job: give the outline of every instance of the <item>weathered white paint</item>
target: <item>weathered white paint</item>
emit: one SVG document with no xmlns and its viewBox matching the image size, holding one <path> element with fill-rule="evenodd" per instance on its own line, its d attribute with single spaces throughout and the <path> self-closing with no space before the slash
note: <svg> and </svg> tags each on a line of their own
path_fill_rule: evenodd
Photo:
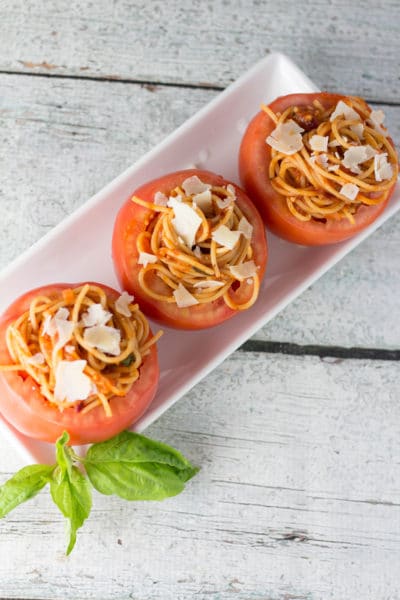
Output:
<svg viewBox="0 0 400 600">
<path fill-rule="evenodd" d="M 398 422 L 400 418 L 397 364 L 359 361 L 324 361 L 314 358 L 236 353 L 171 409 L 147 433 L 179 448 L 203 469 L 182 495 L 160 503 L 130 504 L 116 498 L 95 496 L 93 513 L 79 533 L 76 549 L 68 559 L 63 556 L 65 540 L 62 520 L 44 492 L 0 522 L 0 586 L 2 597 L 71 599 L 84 598 L 155 600 L 198 598 L 343 600 L 396 598 L 399 581 L 398 565 L 400 537 L 399 483 L 400 479 Z M 15 460 L 11 460 L 10 469 L 2 459 L 2 475 L 15 469 Z M 0 450 L 3 456 L 11 455 L 0 439 Z"/>
<path fill-rule="evenodd" d="M 32 0 L 5 0 L 1 3 L 0 36 L 0 69 L 27 72 L 96 77 L 108 77 L 149 81 L 162 81 L 225 86 L 270 51 L 282 51 L 292 57 L 324 89 L 362 95 L 372 100 L 398 101 L 398 73 L 400 5 L 396 0 L 381 2 L 365 1 L 359 4 L 345 0 L 319 0 L 299 4 L 296 0 L 277 2 L 273 0 L 202 0 L 165 2 L 155 1 L 82 2 L 78 0 L 52 0 L 42 3 Z"/>
<path fill-rule="evenodd" d="M 69 559 L 63 555 L 65 540 L 62 520 L 44 492 L 0 522 L 0 597 L 32 599 L 186 600 L 190 598 L 224 600 L 398 600 L 400 544 L 398 362 L 335 360 L 237 352 L 148 429 L 148 435 L 178 447 L 203 469 L 182 495 L 160 503 L 127 504 L 120 499 L 96 496 L 92 515 L 78 535 L 78 545 Z M 0 269 L 216 95 L 214 90 L 78 80 L 78 76 L 224 86 L 269 51 L 280 50 L 292 57 L 323 88 L 363 95 L 378 102 L 398 103 L 399 3 L 394 0 L 361 3 L 321 0 L 314 3 L 218 0 L 214 2 L 99 2 L 7 0 L 0 3 L 0 71 L 19 71 L 28 75 L 0 75 Z M 254 337 L 260 339 L 312 344 L 399 348 L 399 220 L 397 216 L 347 257 Z M 11 448 L 0 438 L 0 476 L 3 481 L 23 463 Z M 384 107 L 394 139 L 400 142 L 400 119 L 397 105 Z M 38 73 L 64 75 L 67 79 L 31 77 Z"/>
<path fill-rule="evenodd" d="M 0 223 L 0 268 L 4 266 L 157 143 L 215 96 L 217 92 L 194 89 L 179 89 L 160 86 L 153 88 L 118 83 L 66 80 L 3 75 L 0 79 L 2 93 L 0 99 L 0 117 L 2 169 L 0 192 L 0 205 L 2 212 Z M 258 338 L 307 344 L 398 347 L 400 336 L 397 320 L 399 305 L 398 295 L 393 291 L 400 289 L 400 272 L 398 268 L 400 242 L 397 230 L 400 217 L 396 217 L 357 249 L 258 334 Z M 394 139 L 400 141 L 400 116 L 397 108 L 384 107 Z"/>
</svg>

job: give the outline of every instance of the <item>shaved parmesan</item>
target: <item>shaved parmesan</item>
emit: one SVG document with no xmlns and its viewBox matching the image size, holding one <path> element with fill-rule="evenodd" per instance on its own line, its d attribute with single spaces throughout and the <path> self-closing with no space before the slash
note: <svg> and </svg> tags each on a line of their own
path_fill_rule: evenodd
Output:
<svg viewBox="0 0 400 600">
<path fill-rule="evenodd" d="M 212 232 L 212 239 L 219 244 L 219 245 L 229 249 L 233 249 L 240 237 L 241 233 L 240 231 L 233 231 L 224 225 L 222 225 Z"/>
<path fill-rule="evenodd" d="M 313 164 L 317 164 L 321 166 L 326 169 L 328 168 L 329 162 L 328 157 L 326 153 L 322 153 L 317 155 L 313 154 L 310 158 L 309 161 Z"/>
<path fill-rule="evenodd" d="M 341 188 L 339 192 L 341 194 L 350 200 L 354 200 L 356 197 L 359 191 L 359 189 L 357 185 L 350 183 L 345 183 Z"/>
<path fill-rule="evenodd" d="M 154 204 L 161 206 L 167 206 L 168 201 L 168 197 L 163 193 L 159 191 L 157 191 L 154 196 Z"/>
<path fill-rule="evenodd" d="M 83 371 L 86 365 L 86 360 L 78 360 L 76 361 L 60 361 L 57 366 L 55 376 L 55 387 L 54 394 L 56 401 L 72 403 L 85 399 L 90 395 L 92 387 L 92 381 Z"/>
<path fill-rule="evenodd" d="M 173 293 L 177 306 L 180 308 L 190 307 L 199 303 L 197 299 L 180 283 L 177 289 Z"/>
<path fill-rule="evenodd" d="M 348 149 L 344 152 L 344 156 L 342 162 L 343 166 L 349 169 L 355 173 L 360 173 L 361 171 L 358 165 L 373 157 L 377 152 L 369 145 L 365 145 L 363 146 L 353 146 Z"/>
<path fill-rule="evenodd" d="M 137 263 L 145 267 L 150 263 L 155 263 L 158 261 L 157 257 L 153 254 L 145 252 L 140 252 L 139 255 Z"/>
<path fill-rule="evenodd" d="M 52 337 L 57 333 L 59 333 L 59 326 L 60 322 L 64 321 L 68 321 L 69 313 L 68 309 L 64 307 L 60 307 L 54 316 L 46 315 L 43 324 L 43 334 L 46 334 Z"/>
<path fill-rule="evenodd" d="M 54 319 L 51 315 L 47 314 L 43 322 L 43 330 L 42 328 L 43 335 L 48 335 L 51 337 L 55 335 L 56 331 L 56 329 Z"/>
<path fill-rule="evenodd" d="M 328 171 L 333 172 L 337 171 L 338 169 L 339 171 L 340 165 L 336 164 L 334 165 L 332 165 L 328 167 Z"/>
<path fill-rule="evenodd" d="M 69 316 L 69 312 L 67 308 L 61 307 L 53 317 L 46 315 L 43 325 L 43 334 L 53 337 L 57 334 L 57 341 L 54 347 L 54 352 L 56 352 L 62 348 L 71 338 L 75 325 L 73 322 L 68 320 Z"/>
<path fill-rule="evenodd" d="M 120 353 L 120 341 L 121 335 L 119 330 L 109 326 L 101 325 L 97 325 L 85 329 L 84 334 L 84 340 L 88 345 L 97 349 L 109 355 L 116 356 Z"/>
<path fill-rule="evenodd" d="M 381 154 L 376 154 L 374 158 L 374 167 L 375 177 L 376 181 L 380 181 L 390 179 L 393 175 L 393 169 L 391 164 L 387 160 L 387 153 L 383 153 Z"/>
<path fill-rule="evenodd" d="M 301 134 L 304 130 L 293 120 L 288 120 L 287 122 L 278 124 L 278 125 L 266 139 L 266 143 L 276 150 L 283 153 L 283 154 L 290 155 L 294 154 L 303 147 L 303 143 Z"/>
<path fill-rule="evenodd" d="M 331 147 L 337 147 L 341 145 L 339 141 L 335 139 L 328 143 L 328 146 Z"/>
<path fill-rule="evenodd" d="M 360 120 L 360 114 L 353 109 L 347 104 L 341 100 L 339 100 L 334 111 L 333 112 L 330 117 L 330 122 L 334 121 L 337 117 L 341 116 L 348 120 Z"/>
<path fill-rule="evenodd" d="M 192 199 L 194 203 L 198 206 L 203 213 L 207 215 L 210 211 L 212 207 L 212 195 L 210 190 L 205 190 L 205 191 L 195 194 Z"/>
<path fill-rule="evenodd" d="M 198 176 L 194 175 L 184 180 L 182 184 L 182 188 L 187 196 L 198 194 L 211 189 L 211 185 L 201 181 Z"/>
<path fill-rule="evenodd" d="M 383 121 L 384 123 L 385 116 L 384 112 L 381 110 L 372 110 L 369 116 L 369 122 L 373 127 L 373 128 L 379 132 L 384 135 L 386 135 L 386 131 L 384 127 L 382 127 Z"/>
<path fill-rule="evenodd" d="M 246 217 L 243 216 L 240 220 L 238 226 L 238 231 L 239 231 L 243 234 L 245 238 L 250 240 L 252 236 L 253 231 L 253 227 L 246 218 Z"/>
<path fill-rule="evenodd" d="M 44 355 L 40 352 L 37 352 L 37 353 L 33 355 L 27 360 L 28 364 L 37 365 L 42 365 L 45 363 L 45 359 Z"/>
<path fill-rule="evenodd" d="M 326 152 L 327 151 L 329 136 L 314 135 L 309 139 L 311 149 L 314 151 Z"/>
<path fill-rule="evenodd" d="M 55 318 L 61 320 L 68 320 L 70 314 L 69 310 L 65 307 L 60 307 L 55 315 Z"/>
<path fill-rule="evenodd" d="M 216 202 L 219 209 L 223 210 L 227 208 L 231 205 L 233 204 L 234 198 L 230 196 L 228 196 L 224 198 L 217 198 Z"/>
<path fill-rule="evenodd" d="M 226 189 L 229 195 L 234 199 L 236 199 L 236 192 L 235 188 L 232 184 L 228 184 L 226 187 Z"/>
<path fill-rule="evenodd" d="M 125 291 L 124 290 L 115 303 L 115 307 L 118 313 L 122 314 L 124 316 L 129 317 L 131 316 L 131 312 L 129 306 L 132 302 L 134 300 L 134 296 L 129 294 Z"/>
<path fill-rule="evenodd" d="M 257 273 L 257 268 L 253 260 L 246 262 L 237 265 L 233 265 L 229 267 L 230 271 L 235 278 L 241 281 L 253 276 Z"/>
<path fill-rule="evenodd" d="M 200 247 L 196 245 L 194 248 L 193 253 L 196 257 L 197 258 L 201 259 L 202 257 L 202 253 Z"/>
<path fill-rule="evenodd" d="M 215 280 L 203 280 L 197 282 L 193 284 L 193 287 L 198 288 L 219 288 L 223 286 L 224 286 L 224 282 L 219 281 Z"/>
<path fill-rule="evenodd" d="M 90 327 L 96 325 L 103 325 L 107 323 L 112 315 L 104 309 L 101 303 L 92 303 L 88 308 L 86 312 L 82 314 L 82 324 L 86 327 Z"/>
<path fill-rule="evenodd" d="M 167 205 L 169 207 L 173 207 L 174 202 L 182 202 L 183 200 L 183 196 L 179 194 L 175 196 L 170 196 L 168 200 Z"/>
<path fill-rule="evenodd" d="M 361 123 L 356 123 L 358 124 L 350 125 L 350 130 L 361 140 L 363 136 L 364 130 L 364 125 Z"/>
<path fill-rule="evenodd" d="M 185 203 L 178 201 L 173 198 L 169 198 L 169 204 L 173 209 L 175 217 L 171 222 L 178 236 L 181 236 L 187 246 L 191 248 L 194 245 L 196 234 L 202 222 L 202 220 L 195 210 Z"/>
<path fill-rule="evenodd" d="M 71 339 L 72 335 L 75 325 L 73 322 L 61 319 L 56 318 L 55 321 L 57 330 L 58 338 L 57 342 L 54 347 L 54 352 L 56 352 L 65 346 L 66 343 Z"/>
</svg>

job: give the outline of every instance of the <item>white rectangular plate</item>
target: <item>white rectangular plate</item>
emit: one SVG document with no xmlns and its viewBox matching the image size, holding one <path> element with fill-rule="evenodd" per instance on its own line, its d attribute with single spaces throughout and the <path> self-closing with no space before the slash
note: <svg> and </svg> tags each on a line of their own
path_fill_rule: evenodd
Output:
<svg viewBox="0 0 400 600">
<path fill-rule="evenodd" d="M 92 280 L 118 287 L 111 259 L 111 240 L 113 224 L 118 209 L 138 185 L 165 173 L 195 165 L 221 174 L 226 178 L 238 183 L 237 158 L 240 141 L 246 125 L 262 103 L 271 101 L 278 96 L 296 92 L 312 92 L 318 89 L 285 55 L 272 54 L 257 64 L 154 149 L 113 181 L 4 270 L 0 276 L 1 293 L 0 313 L 19 295 L 31 288 L 47 283 L 60 281 L 73 282 Z M 154 401 L 146 413 L 135 425 L 134 430 L 142 431 L 261 327 L 400 208 L 400 196 L 398 190 L 383 215 L 369 228 L 347 242 L 322 248 L 306 248 L 287 243 L 269 234 L 269 263 L 258 301 L 250 310 L 213 329 L 195 332 L 184 332 L 167 329 L 159 344 L 160 369 L 161 373 L 159 390 Z M 17 448 L 27 462 L 48 462 L 53 456 L 53 445 L 35 441 L 20 434 L 0 418 L 1 430 Z"/>
</svg>

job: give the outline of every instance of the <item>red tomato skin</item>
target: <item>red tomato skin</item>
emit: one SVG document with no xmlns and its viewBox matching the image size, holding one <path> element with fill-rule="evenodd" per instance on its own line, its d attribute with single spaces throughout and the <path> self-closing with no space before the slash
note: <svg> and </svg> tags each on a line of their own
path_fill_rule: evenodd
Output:
<svg viewBox="0 0 400 600">
<path fill-rule="evenodd" d="M 186 308 L 178 308 L 175 303 L 162 302 L 149 297 L 141 288 L 138 281 L 138 274 L 141 267 L 137 265 L 138 253 L 136 246 L 136 237 L 143 231 L 154 216 L 154 212 L 133 202 L 129 198 L 122 206 L 116 218 L 113 235 L 112 250 L 115 270 L 121 286 L 129 292 L 134 295 L 144 313 L 152 319 L 172 328 L 191 330 L 197 330 L 215 326 L 234 316 L 238 312 L 228 307 L 222 298 L 207 304 L 200 304 Z M 159 191 L 168 195 L 172 189 L 181 184 L 186 178 L 196 175 L 204 182 L 219 186 L 230 183 L 221 176 L 208 171 L 191 169 L 168 174 L 141 186 L 133 194 L 149 202 L 153 202 L 154 194 Z M 267 245 L 264 225 L 260 216 L 254 205 L 243 191 L 236 185 L 232 184 L 235 188 L 237 196 L 237 202 L 246 217 L 253 225 L 253 239 L 254 261 L 259 267 L 259 276 L 261 280 L 264 275 L 267 261 Z M 240 300 L 243 294 L 240 286 L 235 292 L 231 292 L 232 297 Z"/>
<path fill-rule="evenodd" d="M 65 409 L 62 413 L 43 398 L 38 385 L 29 374 L 23 377 L 18 371 L 0 371 L 0 412 L 5 419 L 20 432 L 30 437 L 52 443 L 66 430 L 70 436 L 70 445 L 79 445 L 103 441 L 117 434 L 127 428 L 143 414 L 155 396 L 159 377 L 159 370 L 156 346 L 152 345 L 150 353 L 146 357 L 140 369 L 140 377 L 125 397 L 114 397 L 109 400 L 113 414 L 110 418 L 106 416 L 103 408 L 99 406 L 82 415 L 73 407 Z M 6 347 L 5 334 L 8 325 L 27 309 L 32 299 L 39 294 L 46 294 L 68 288 L 75 288 L 82 284 L 69 284 L 62 283 L 43 286 L 28 292 L 13 302 L 0 318 L 0 364 L 9 364 L 13 362 Z M 120 293 L 102 284 L 94 283 L 106 291 L 107 295 L 117 298 Z"/>
<path fill-rule="evenodd" d="M 271 185 L 268 173 L 269 164 L 271 157 L 271 148 L 265 141 L 268 136 L 275 128 L 275 124 L 265 111 L 258 112 L 250 123 L 242 139 L 239 154 L 239 172 L 242 185 L 258 209 L 268 229 L 278 236 L 288 241 L 308 246 L 317 246 L 340 242 L 350 238 L 370 225 L 383 212 L 389 201 L 392 191 L 386 200 L 375 206 L 368 206 L 364 205 L 359 208 L 355 217 L 355 224 L 351 224 L 347 219 L 329 220 L 325 223 L 315 221 L 301 222 L 293 216 L 287 207 L 284 197 L 277 193 Z M 294 94 L 277 98 L 269 106 L 274 113 L 282 112 L 290 106 L 310 105 L 316 98 L 327 108 L 344 99 L 343 95 L 321 92 L 310 94 Z"/>
</svg>

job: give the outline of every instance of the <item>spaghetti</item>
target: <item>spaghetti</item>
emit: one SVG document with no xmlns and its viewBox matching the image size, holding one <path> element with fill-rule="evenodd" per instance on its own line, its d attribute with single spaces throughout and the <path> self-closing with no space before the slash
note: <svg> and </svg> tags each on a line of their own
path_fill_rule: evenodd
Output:
<svg viewBox="0 0 400 600">
<path fill-rule="evenodd" d="M 372 111 L 362 99 L 355 97 L 347 97 L 335 106 L 326 109 L 317 99 L 308 107 L 289 107 L 280 114 L 276 114 L 267 106 L 261 107 L 278 126 L 266 142 L 272 146 L 269 175 L 273 188 L 285 198 L 287 206 L 292 215 L 301 221 L 317 220 L 322 221 L 345 218 L 354 224 L 354 216 L 361 205 L 377 205 L 387 199 L 398 177 L 398 161 L 396 151 L 382 124 L 383 114 L 379 111 Z M 281 151 L 273 138 L 275 132 L 281 132 L 283 124 L 293 124 L 292 134 L 297 135 L 298 145 L 295 151 Z"/>
<path fill-rule="evenodd" d="M 107 416 L 112 416 L 109 400 L 115 396 L 124 397 L 140 375 L 140 370 L 143 360 L 163 332 L 152 336 L 148 322 L 131 296 L 123 294 L 116 300 L 101 287 L 90 283 L 72 288 L 65 288 L 46 295 L 37 296 L 30 304 L 29 309 L 7 327 L 6 342 L 12 363 L 0 366 L 1 371 L 19 371 L 30 376 L 38 385 L 43 398 L 62 411 L 73 404 L 80 413 L 86 413 L 101 404 Z M 89 386 L 86 397 L 66 398 L 57 396 L 60 383 L 57 379 L 61 367 L 82 366 L 81 381 Z"/>
<path fill-rule="evenodd" d="M 136 196 L 131 197 L 133 202 L 150 209 L 154 214 L 145 230 L 137 238 L 136 246 L 141 266 L 138 278 L 140 285 L 147 295 L 156 300 L 176 304 L 180 307 L 209 303 L 222 298 L 232 310 L 244 310 L 253 305 L 258 296 L 260 284 L 258 269 L 253 260 L 253 250 L 251 242 L 252 226 L 247 220 L 236 200 L 235 188 L 231 185 L 217 186 L 205 184 L 195 176 L 195 188 L 202 191 L 190 192 L 190 183 L 188 179 L 171 191 L 168 198 L 162 194 L 164 201 L 160 203 L 148 202 Z M 188 217 L 197 220 L 197 229 L 190 240 L 184 237 L 177 223 L 178 209 L 182 210 L 182 205 L 191 210 Z M 229 291 L 242 284 L 250 286 L 245 301 L 239 304 Z"/>
</svg>

